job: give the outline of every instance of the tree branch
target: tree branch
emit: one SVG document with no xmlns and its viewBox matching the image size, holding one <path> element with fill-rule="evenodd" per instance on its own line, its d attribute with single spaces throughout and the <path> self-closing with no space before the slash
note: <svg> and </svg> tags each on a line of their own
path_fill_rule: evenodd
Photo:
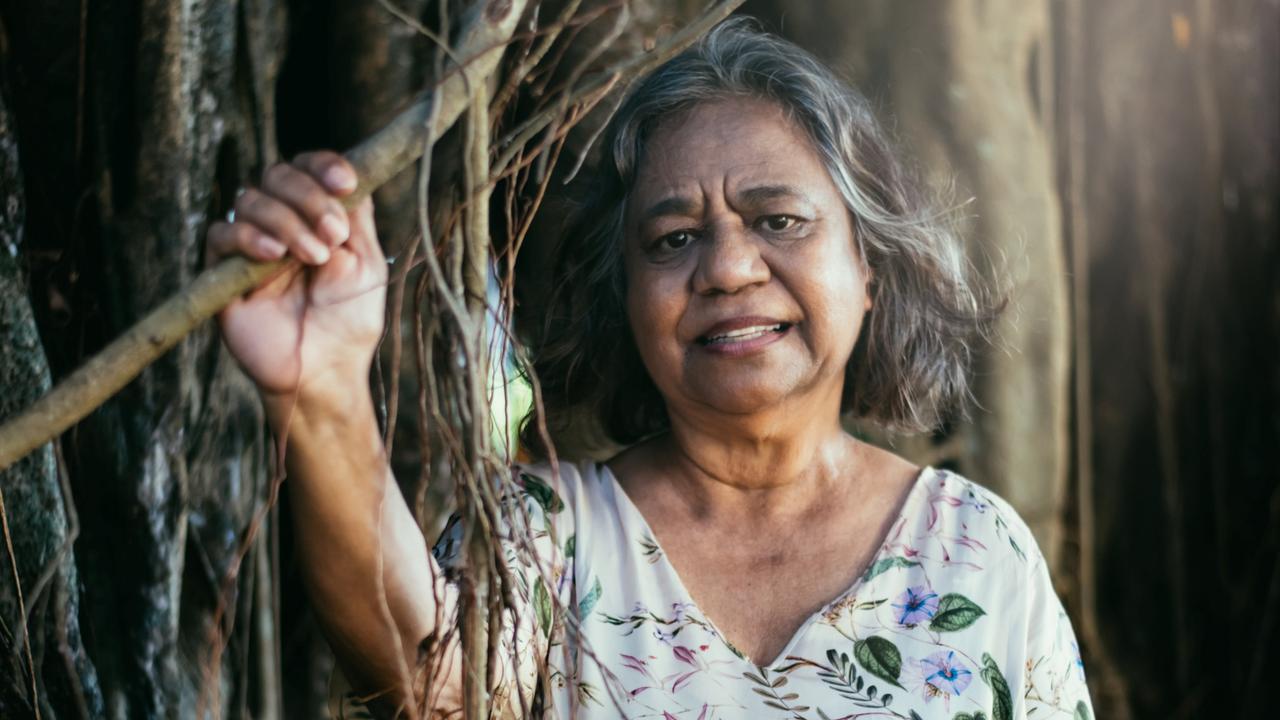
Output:
<svg viewBox="0 0 1280 720">
<path fill-rule="evenodd" d="M 93 357 L 20 415 L 0 427 L 0 470 L 5 468 L 83 419 L 141 373 L 149 365 L 224 306 L 297 261 L 254 262 L 234 256 L 201 273 L 186 290 L 163 303 Z M 425 150 L 420 138 L 433 104 L 438 102 L 437 135 L 452 125 L 470 103 L 475 89 L 496 67 L 526 4 L 526 0 L 488 0 L 465 29 L 457 54 L 465 63 L 448 74 L 440 85 L 390 122 L 387 126 L 345 154 L 360 176 L 356 191 L 343 200 L 350 208 L 419 158 Z"/>
</svg>

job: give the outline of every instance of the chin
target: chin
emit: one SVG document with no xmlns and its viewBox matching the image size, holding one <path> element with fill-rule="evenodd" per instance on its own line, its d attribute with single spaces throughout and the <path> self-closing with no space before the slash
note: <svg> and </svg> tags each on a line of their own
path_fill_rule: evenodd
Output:
<svg viewBox="0 0 1280 720">
<path fill-rule="evenodd" d="M 688 394 L 695 400 L 720 412 L 736 415 L 748 415 L 770 411 L 784 404 L 794 393 L 797 383 L 783 381 L 788 379 L 776 375 L 763 382 L 761 378 L 742 379 L 738 381 L 722 376 L 714 380 L 691 383 L 695 391 Z"/>
</svg>

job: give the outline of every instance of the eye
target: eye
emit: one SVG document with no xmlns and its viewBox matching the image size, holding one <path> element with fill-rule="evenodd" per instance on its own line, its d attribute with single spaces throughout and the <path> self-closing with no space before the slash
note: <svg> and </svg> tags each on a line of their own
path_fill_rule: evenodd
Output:
<svg viewBox="0 0 1280 720">
<path fill-rule="evenodd" d="M 658 250 L 677 250 L 682 249 L 695 240 L 693 232 L 686 230 L 680 230 L 661 236 L 654 245 Z"/>
<path fill-rule="evenodd" d="M 792 216 L 783 214 L 763 216 L 757 223 L 765 229 L 772 232 L 784 232 L 793 228 L 799 223 L 799 218 Z"/>
</svg>

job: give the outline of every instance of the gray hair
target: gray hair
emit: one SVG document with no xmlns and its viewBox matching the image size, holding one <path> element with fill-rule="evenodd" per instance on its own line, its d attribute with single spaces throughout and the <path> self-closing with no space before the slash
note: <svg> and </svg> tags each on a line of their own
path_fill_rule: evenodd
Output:
<svg viewBox="0 0 1280 720">
<path fill-rule="evenodd" d="M 775 102 L 809 138 L 850 210 L 859 257 L 870 272 L 873 305 L 847 368 L 842 410 L 891 430 L 915 432 L 937 428 L 951 408 L 968 398 L 972 340 L 984 334 L 1001 307 L 971 285 L 969 268 L 947 214 L 936 209 L 894 153 L 867 100 L 808 52 L 785 40 L 760 31 L 747 19 L 730 19 L 638 83 L 610 122 L 590 198 L 580 207 L 563 238 L 555 261 L 550 307 L 541 330 L 532 337 L 533 360 L 552 437 L 582 411 L 593 414 L 610 439 L 623 445 L 668 428 L 664 402 L 641 364 L 626 321 L 623 246 L 625 208 L 648 139 L 659 124 L 676 121 L 695 106 L 736 96 Z M 543 446 L 528 422 L 521 439 L 535 452 Z"/>
</svg>

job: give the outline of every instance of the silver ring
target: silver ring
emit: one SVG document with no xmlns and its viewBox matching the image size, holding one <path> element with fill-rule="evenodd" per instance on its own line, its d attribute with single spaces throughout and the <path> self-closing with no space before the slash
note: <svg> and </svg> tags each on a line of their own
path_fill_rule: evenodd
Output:
<svg viewBox="0 0 1280 720">
<path fill-rule="evenodd" d="M 225 219 L 227 223 L 235 223 L 235 210 L 234 206 L 227 212 Z M 233 196 L 238 199 L 245 194 L 246 190 L 244 187 L 238 187 Z"/>
</svg>

